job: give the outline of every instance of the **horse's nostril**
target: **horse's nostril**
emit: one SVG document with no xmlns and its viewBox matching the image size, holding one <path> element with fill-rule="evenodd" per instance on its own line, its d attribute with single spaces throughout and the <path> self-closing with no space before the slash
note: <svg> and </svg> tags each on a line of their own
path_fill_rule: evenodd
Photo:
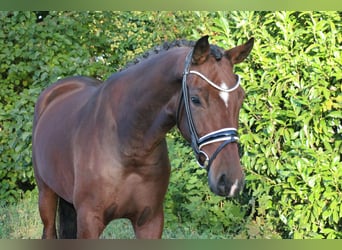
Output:
<svg viewBox="0 0 342 250">
<path fill-rule="evenodd" d="M 216 193 L 221 196 L 233 197 L 234 196 L 239 192 L 242 186 L 240 184 L 238 179 L 236 179 L 233 183 L 228 180 L 226 175 L 224 174 L 218 179 L 217 186 L 217 191 Z"/>
<path fill-rule="evenodd" d="M 224 195 L 226 192 L 227 185 L 226 176 L 224 173 L 223 176 L 222 174 L 220 178 L 219 178 L 217 187 L 220 194 Z"/>
<path fill-rule="evenodd" d="M 222 175 L 221 176 L 219 180 L 218 185 L 225 185 L 226 183 L 226 177 L 225 179 L 226 175 L 224 174 Z"/>
</svg>

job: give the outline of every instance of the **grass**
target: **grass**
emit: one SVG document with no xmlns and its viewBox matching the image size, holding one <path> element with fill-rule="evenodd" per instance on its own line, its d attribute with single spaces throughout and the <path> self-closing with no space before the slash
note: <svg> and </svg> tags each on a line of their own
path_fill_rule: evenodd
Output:
<svg viewBox="0 0 342 250">
<path fill-rule="evenodd" d="M 175 225 L 165 225 L 162 237 L 164 239 L 207 239 L 222 238 L 222 236 L 215 235 L 210 233 L 205 233 L 201 234 L 197 232 L 198 231 L 190 226 L 183 225 L 177 224 Z M 104 231 L 101 238 L 106 239 L 133 239 L 135 238 L 134 234 L 133 229 L 129 221 L 125 219 L 120 219 L 111 222 Z"/>
<path fill-rule="evenodd" d="M 12 205 L 0 205 L 0 239 L 36 239 L 41 237 L 42 230 L 42 226 L 39 215 L 37 207 L 37 192 L 33 192 L 28 194 L 27 198 L 16 204 Z"/>
<path fill-rule="evenodd" d="M 10 205 L 0 205 L 0 239 L 40 239 L 42 232 L 42 223 L 38 212 L 37 199 L 37 191 L 35 190 L 26 195 L 25 198 L 16 204 Z M 254 221 L 250 221 L 245 225 L 245 229 L 238 235 L 225 235 L 221 233 L 211 232 L 210 227 L 207 231 L 200 233 L 191 224 L 183 223 L 176 223 L 164 225 L 164 229 L 162 237 L 164 239 L 212 239 L 237 238 L 241 239 L 252 238 L 281 238 L 278 234 L 271 229 L 264 228 Z M 132 226 L 128 220 L 124 219 L 119 219 L 111 222 L 104 231 L 101 236 L 102 239 L 133 239 L 135 238 Z"/>
<path fill-rule="evenodd" d="M 16 204 L 10 205 L 0 205 L 0 239 L 37 239 L 41 238 L 42 230 L 42 224 L 39 215 L 37 203 L 37 191 L 35 190 L 30 193 L 22 200 Z M 220 238 L 220 236 L 208 233 L 202 234 L 198 233 L 190 224 L 189 226 L 176 224 L 174 225 L 165 225 L 163 235 L 163 239 L 195 239 Z M 128 220 L 124 219 L 119 219 L 111 222 L 106 228 L 101 236 L 102 239 L 133 239 L 135 238 L 132 226 Z"/>
</svg>

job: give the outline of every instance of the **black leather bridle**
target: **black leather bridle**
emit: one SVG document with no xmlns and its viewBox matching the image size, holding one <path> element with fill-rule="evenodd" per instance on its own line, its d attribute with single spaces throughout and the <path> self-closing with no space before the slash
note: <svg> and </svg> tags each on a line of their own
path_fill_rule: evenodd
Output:
<svg viewBox="0 0 342 250">
<path fill-rule="evenodd" d="M 177 124 L 179 128 L 179 114 L 183 99 L 186 115 L 187 123 L 190 131 L 191 141 L 191 145 L 195 153 L 198 164 L 203 168 L 209 171 L 211 165 L 217 156 L 222 150 L 224 147 L 230 143 L 237 142 L 239 139 L 238 134 L 236 128 L 224 128 L 207 134 L 201 137 L 199 137 L 193 120 L 190 105 L 190 101 L 188 88 L 187 83 L 187 75 L 192 74 L 197 75 L 206 81 L 212 86 L 220 90 L 220 91 L 231 92 L 235 90 L 240 84 L 240 78 L 238 75 L 238 80 L 236 84 L 233 88 L 227 89 L 223 89 L 200 73 L 196 71 L 191 71 L 190 69 L 192 57 L 193 49 L 188 53 L 185 62 L 185 66 L 183 74 L 181 96 L 177 114 Z M 222 141 L 222 142 L 215 151 L 210 158 L 201 148 L 209 144 Z"/>
</svg>

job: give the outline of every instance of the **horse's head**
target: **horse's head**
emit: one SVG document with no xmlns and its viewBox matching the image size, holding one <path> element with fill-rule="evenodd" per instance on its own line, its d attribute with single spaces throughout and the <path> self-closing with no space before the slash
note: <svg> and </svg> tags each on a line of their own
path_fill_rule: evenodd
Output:
<svg viewBox="0 0 342 250">
<path fill-rule="evenodd" d="M 199 164 L 208 170 L 208 178 L 210 189 L 218 195 L 231 197 L 239 193 L 243 187 L 244 179 L 244 174 L 240 162 L 238 147 L 238 136 L 237 132 L 239 112 L 244 98 L 244 91 L 240 85 L 240 77 L 233 72 L 233 65 L 242 62 L 249 54 L 253 46 L 254 40 L 250 39 L 247 43 L 225 51 L 215 46 L 210 46 L 208 42 L 208 36 L 204 36 L 196 42 L 195 46 L 189 53 L 186 59 L 182 87 L 182 93 L 184 104 L 184 112 L 179 112 L 179 127 L 184 137 L 191 141 L 194 150 Z"/>
</svg>

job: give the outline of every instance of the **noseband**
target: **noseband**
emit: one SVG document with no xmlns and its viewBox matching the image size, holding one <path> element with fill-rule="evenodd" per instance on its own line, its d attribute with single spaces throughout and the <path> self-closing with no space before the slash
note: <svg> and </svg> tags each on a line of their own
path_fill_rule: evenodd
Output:
<svg viewBox="0 0 342 250">
<path fill-rule="evenodd" d="M 221 91 L 227 92 L 231 92 L 235 90 L 239 87 L 240 83 L 240 79 L 239 75 L 236 85 L 232 88 L 226 89 L 220 87 L 215 83 L 211 81 L 201 73 L 197 71 L 189 70 L 191 65 L 193 49 L 188 54 L 185 61 L 185 65 L 182 82 L 182 89 L 180 101 L 177 114 L 177 123 L 179 123 L 179 112 L 182 100 L 184 100 L 184 103 L 187 121 L 189 127 L 191 139 L 191 145 L 196 155 L 197 162 L 200 167 L 207 169 L 208 172 L 212 163 L 223 148 L 230 143 L 237 142 L 239 139 L 238 134 L 236 128 L 225 128 L 211 132 L 199 138 L 191 113 L 189 94 L 187 83 L 187 75 L 192 74 L 196 75 L 200 77 L 213 87 Z M 202 149 L 205 146 L 209 144 L 215 143 L 216 142 L 223 142 L 218 147 L 210 158 Z M 203 161 L 203 157 L 205 158 Z"/>
</svg>

